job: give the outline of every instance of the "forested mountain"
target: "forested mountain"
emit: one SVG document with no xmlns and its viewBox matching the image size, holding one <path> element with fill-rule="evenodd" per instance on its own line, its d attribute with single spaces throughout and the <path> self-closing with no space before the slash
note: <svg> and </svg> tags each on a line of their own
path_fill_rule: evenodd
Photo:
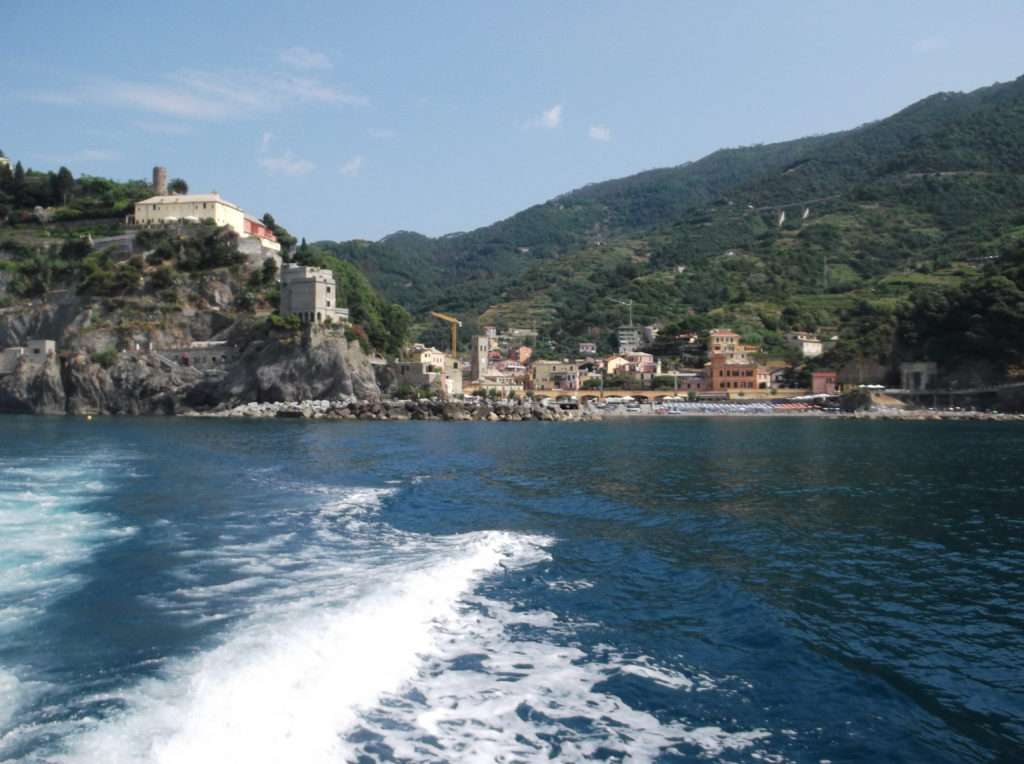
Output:
<svg viewBox="0 0 1024 764">
<path fill-rule="evenodd" d="M 376 242 L 321 243 L 322 247 L 361 266 L 380 290 L 418 314 L 432 307 L 452 311 L 468 321 L 535 324 L 563 350 L 584 336 L 610 347 L 611 331 L 625 316 L 619 300 L 633 300 L 637 320 L 698 329 L 714 323 L 730 323 L 754 340 L 772 345 L 782 328 L 840 328 L 849 352 L 894 353 L 893 329 L 918 293 L 960 288 L 1020 249 L 1024 240 L 1024 78 L 966 93 L 938 93 L 887 118 L 848 131 L 769 145 L 720 150 L 698 161 L 581 188 L 485 228 L 434 239 L 403 231 Z"/>
</svg>

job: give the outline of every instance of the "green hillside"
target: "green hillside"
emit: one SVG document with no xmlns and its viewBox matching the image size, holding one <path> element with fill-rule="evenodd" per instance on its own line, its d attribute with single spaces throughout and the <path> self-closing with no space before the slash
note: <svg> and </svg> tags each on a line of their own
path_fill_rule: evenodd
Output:
<svg viewBox="0 0 1024 764">
<path fill-rule="evenodd" d="M 637 320 L 691 328 L 724 322 L 771 346 L 784 328 L 841 328 L 845 340 L 890 356 L 899 348 L 865 339 L 865 325 L 891 326 L 919 294 L 958 286 L 1019 249 L 1024 235 L 1024 82 L 1023 78 L 968 93 L 941 93 L 928 97 L 888 118 L 844 132 L 775 144 L 718 151 L 696 162 L 584 187 L 480 230 L 433 239 L 405 232 L 374 243 L 321 244 L 363 268 L 377 287 L 415 313 L 441 307 L 470 321 L 536 324 L 562 350 L 586 336 L 610 349 L 612 331 L 625 317 L 618 300 L 633 300 Z"/>
</svg>

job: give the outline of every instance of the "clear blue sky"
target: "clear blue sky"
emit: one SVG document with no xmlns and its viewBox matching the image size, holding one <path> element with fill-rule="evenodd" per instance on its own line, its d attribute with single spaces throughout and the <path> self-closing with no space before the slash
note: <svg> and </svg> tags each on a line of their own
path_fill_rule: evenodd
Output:
<svg viewBox="0 0 1024 764">
<path fill-rule="evenodd" d="M 648 2 L 365 2 L 280 3 L 180 2 L 161 8 L 147 3 L 6 3 L 0 6 L 0 149 L 38 170 L 65 164 L 75 172 L 122 178 L 147 177 L 154 163 L 187 180 L 194 192 L 216 190 L 254 214 L 270 211 L 297 235 L 315 239 L 377 238 L 401 228 L 437 235 L 487 224 L 583 184 L 698 158 L 719 147 L 768 142 L 842 129 L 882 117 L 938 90 L 966 90 L 1024 75 L 1024 2 L 1009 2 Z"/>
</svg>

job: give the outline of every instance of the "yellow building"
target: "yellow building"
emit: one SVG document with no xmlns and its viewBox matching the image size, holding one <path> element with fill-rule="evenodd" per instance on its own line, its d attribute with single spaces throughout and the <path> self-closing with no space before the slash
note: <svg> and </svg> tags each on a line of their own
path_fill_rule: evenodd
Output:
<svg viewBox="0 0 1024 764">
<path fill-rule="evenodd" d="M 212 219 L 217 226 L 228 226 L 242 238 L 254 237 L 259 239 L 261 244 L 268 249 L 280 252 L 280 246 L 273 234 L 262 222 L 248 215 L 236 205 L 221 198 L 218 193 L 204 194 L 160 195 L 151 197 L 136 203 L 133 223 L 143 226 L 176 223 L 196 223 Z"/>
</svg>

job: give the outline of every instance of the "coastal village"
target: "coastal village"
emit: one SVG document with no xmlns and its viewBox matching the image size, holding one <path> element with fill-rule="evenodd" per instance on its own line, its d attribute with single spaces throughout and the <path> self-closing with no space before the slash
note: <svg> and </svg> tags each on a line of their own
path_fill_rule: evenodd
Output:
<svg viewBox="0 0 1024 764">
<path fill-rule="evenodd" d="M 658 411 L 703 410 L 798 410 L 836 408 L 840 394 L 860 389 L 913 402 L 938 405 L 936 364 L 927 362 L 901 364 L 899 388 L 884 386 L 885 370 L 862 362 L 835 369 L 821 368 L 820 360 L 837 341 L 836 329 L 785 332 L 786 357 L 775 357 L 726 326 L 665 336 L 659 324 L 635 325 L 630 305 L 629 321 L 617 328 L 614 353 L 599 354 L 597 341 L 580 341 L 573 357 L 552 357 L 555 346 L 528 327 L 484 325 L 470 340 L 468 353 L 459 349 L 460 318 L 437 311 L 430 315 L 448 329 L 450 338 L 447 348 L 414 343 L 392 358 L 373 353 L 372 362 L 383 391 L 397 398 L 453 400 L 476 396 L 490 400 L 542 400 L 567 410 L 586 406 L 634 411 L 639 404 L 672 404 Z M 171 193 L 165 167 L 155 167 L 152 178 L 153 195 L 135 203 L 119 235 L 88 240 L 91 248 L 130 257 L 137 252 L 136 240 L 142 230 L 177 230 L 204 222 L 228 229 L 237 236 L 236 248 L 251 271 L 271 269 L 279 286 L 278 315 L 300 327 L 352 329 L 348 307 L 339 303 L 338 285 L 331 270 L 286 261 L 272 227 L 216 193 Z M 118 353 L 149 352 L 173 368 L 191 368 L 210 374 L 222 374 L 239 359 L 239 349 L 222 337 L 176 345 L 159 345 L 150 340 L 110 349 Z M 0 348 L 0 378 L 61 353 L 57 338 L 35 337 L 22 346 Z"/>
</svg>

